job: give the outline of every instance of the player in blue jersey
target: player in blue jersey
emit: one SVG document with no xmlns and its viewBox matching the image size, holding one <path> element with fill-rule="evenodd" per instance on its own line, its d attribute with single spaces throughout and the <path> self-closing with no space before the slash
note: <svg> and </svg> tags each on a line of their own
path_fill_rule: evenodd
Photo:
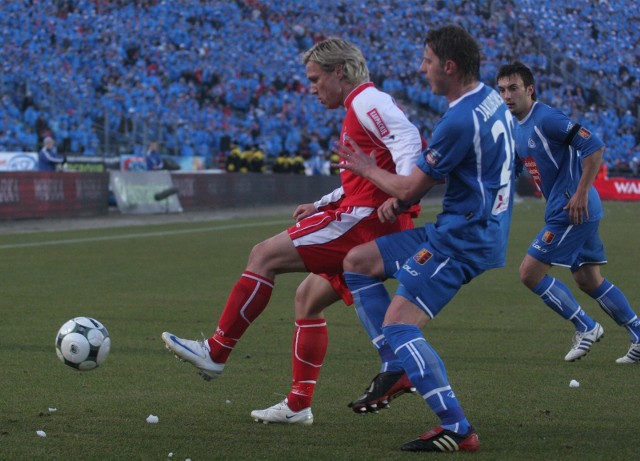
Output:
<svg viewBox="0 0 640 461">
<path fill-rule="evenodd" d="M 345 276 L 357 308 L 365 311 L 369 318 L 384 319 L 383 335 L 391 352 L 395 352 L 412 383 L 441 421 L 440 426 L 403 445 L 400 449 L 408 451 L 476 451 L 479 447 L 477 432 L 467 419 L 449 383 L 443 362 L 422 334 L 421 329 L 444 308 L 462 286 L 489 269 L 504 266 L 512 206 L 513 146 L 512 131 L 513 119 L 497 92 L 479 81 L 480 50 L 476 41 L 461 27 L 451 25 L 427 31 L 421 69 L 435 94 L 447 96 L 449 108 L 434 129 L 431 141 L 409 176 L 395 178 L 376 166 L 375 158 L 365 155 L 355 143 L 336 149 L 346 163 L 340 166 L 368 179 L 392 196 L 379 211 L 380 220 L 394 220 L 397 214 L 420 199 L 436 184 L 446 181 L 443 209 L 434 223 L 428 223 L 423 227 L 386 236 L 356 247 L 349 252 L 344 262 Z M 393 276 L 400 282 L 395 295 L 391 300 L 381 280 Z"/>
<path fill-rule="evenodd" d="M 631 336 L 631 345 L 626 355 L 617 359 L 616 363 L 635 363 L 640 361 L 640 322 L 622 291 L 601 275 L 600 265 L 607 263 L 604 248 L 598 233 L 599 223 L 604 214 L 601 202 L 593 183 L 602 161 L 605 146 L 597 136 L 559 111 L 537 101 L 534 78 L 530 69 L 518 61 L 498 69 L 497 83 L 501 96 L 518 122 L 514 129 L 516 153 L 527 169 L 546 200 L 545 225 L 532 242 L 520 267 L 520 277 L 524 285 L 540 297 L 546 305 L 575 326 L 573 345 L 564 360 L 572 362 L 588 353 L 592 345 L 603 337 L 604 333 L 602 326 L 585 313 L 566 285 L 548 274 L 552 266 L 569 267 L 579 288 L 595 300 L 600 306 L 618 325 L 625 326 Z"/>
</svg>

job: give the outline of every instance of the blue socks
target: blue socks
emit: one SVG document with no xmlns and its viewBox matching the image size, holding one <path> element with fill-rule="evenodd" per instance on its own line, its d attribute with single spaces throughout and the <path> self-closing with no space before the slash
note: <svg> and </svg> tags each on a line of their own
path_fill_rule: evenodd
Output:
<svg viewBox="0 0 640 461">
<path fill-rule="evenodd" d="M 532 291 L 538 295 L 547 306 L 566 319 L 572 321 L 577 331 L 584 332 L 592 330 L 596 323 L 585 313 L 564 283 L 546 274 L 542 280 Z M 630 336 L 632 343 L 640 343 L 640 321 L 630 305 L 623 292 L 609 281 L 605 279 L 598 289 L 588 294 L 597 301 L 600 306 L 617 324 L 626 328 Z"/>
<path fill-rule="evenodd" d="M 593 292 L 588 294 L 596 300 L 600 306 L 618 325 L 626 327 L 631 338 L 632 343 L 640 343 L 640 321 L 634 312 L 623 292 L 609 281 L 605 279 L 599 288 Z"/>
<path fill-rule="evenodd" d="M 469 432 L 470 426 L 448 381 L 444 364 L 436 352 L 427 342 L 418 327 L 412 325 L 396 324 L 382 327 L 385 315 L 391 300 L 383 282 L 378 279 L 357 273 L 345 272 L 345 280 L 353 296 L 357 314 L 366 331 L 379 353 L 382 363 L 381 371 L 400 371 L 404 369 L 426 402 L 441 420 L 443 428 L 461 434 Z"/>
<path fill-rule="evenodd" d="M 381 328 L 384 334 L 396 355 L 400 360 L 412 383 L 417 389 L 430 407 L 442 421 L 442 427 L 460 434 L 466 434 L 470 428 L 470 424 L 467 420 L 452 389 L 449 384 L 444 364 L 434 349 L 429 345 L 418 327 L 414 325 L 400 324 L 394 324 Z"/>
<path fill-rule="evenodd" d="M 377 350 L 381 360 L 381 367 L 380 372 L 395 371 L 401 371 L 402 367 L 400 362 L 396 357 L 382 333 L 382 326 L 386 312 L 390 303 L 390 297 L 382 281 L 376 278 L 352 272 L 344 272 L 345 279 L 353 297 L 357 315 Z"/>
<path fill-rule="evenodd" d="M 546 305 L 567 320 L 570 320 L 574 325 L 576 330 L 583 333 L 592 330 L 595 326 L 595 321 L 584 312 L 568 288 L 563 282 L 546 274 L 542 280 L 532 291 L 538 295 Z"/>
</svg>

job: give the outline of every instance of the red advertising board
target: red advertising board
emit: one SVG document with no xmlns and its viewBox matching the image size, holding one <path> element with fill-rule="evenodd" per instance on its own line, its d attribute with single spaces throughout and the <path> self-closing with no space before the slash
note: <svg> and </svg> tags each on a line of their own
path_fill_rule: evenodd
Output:
<svg viewBox="0 0 640 461">
<path fill-rule="evenodd" d="M 33 218 L 60 218 L 108 214 L 108 189 L 109 177 L 107 173 L 35 172 L 28 172 L 0 172 L 0 220 L 7 220 Z"/>
<path fill-rule="evenodd" d="M 594 184 L 602 200 L 640 201 L 640 179 L 635 178 L 611 177 L 609 178 L 597 178 Z"/>
</svg>

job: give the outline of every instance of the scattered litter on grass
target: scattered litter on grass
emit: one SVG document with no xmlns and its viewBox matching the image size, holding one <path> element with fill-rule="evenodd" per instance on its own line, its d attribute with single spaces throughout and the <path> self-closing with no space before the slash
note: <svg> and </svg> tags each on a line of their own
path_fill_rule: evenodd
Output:
<svg viewBox="0 0 640 461">
<path fill-rule="evenodd" d="M 231 404 L 232 403 L 230 399 L 229 401 L 228 399 L 224 402 L 227 404 Z"/>
<path fill-rule="evenodd" d="M 57 411 L 57 408 L 55 408 L 49 407 L 48 410 L 49 413 L 52 413 Z"/>
<path fill-rule="evenodd" d="M 173 452 L 169 452 L 167 456 L 167 458 L 172 458 L 173 456 Z"/>
<path fill-rule="evenodd" d="M 47 436 L 45 431 L 41 430 L 37 430 L 36 433 L 39 437 L 45 438 Z"/>
<path fill-rule="evenodd" d="M 580 384 L 577 380 L 573 379 L 572 379 L 569 384 L 570 387 L 574 388 L 578 388 L 580 385 Z"/>
<path fill-rule="evenodd" d="M 151 414 L 147 417 L 146 421 L 151 424 L 157 424 L 159 421 L 159 417 Z"/>
</svg>

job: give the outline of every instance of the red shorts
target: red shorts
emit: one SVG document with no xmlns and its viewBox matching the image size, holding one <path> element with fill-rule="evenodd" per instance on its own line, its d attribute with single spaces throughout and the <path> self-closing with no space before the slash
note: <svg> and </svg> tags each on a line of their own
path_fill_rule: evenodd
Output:
<svg viewBox="0 0 640 461">
<path fill-rule="evenodd" d="M 381 223 L 377 215 L 376 209 L 368 207 L 348 207 L 319 212 L 301 220 L 287 230 L 308 271 L 327 278 L 336 291 L 348 305 L 353 303 L 351 295 L 344 281 L 343 272 L 343 261 L 350 249 L 360 244 L 368 242 L 378 237 L 408 229 L 413 228 L 413 222 L 411 216 L 407 213 L 400 215 L 394 223 Z"/>
</svg>

